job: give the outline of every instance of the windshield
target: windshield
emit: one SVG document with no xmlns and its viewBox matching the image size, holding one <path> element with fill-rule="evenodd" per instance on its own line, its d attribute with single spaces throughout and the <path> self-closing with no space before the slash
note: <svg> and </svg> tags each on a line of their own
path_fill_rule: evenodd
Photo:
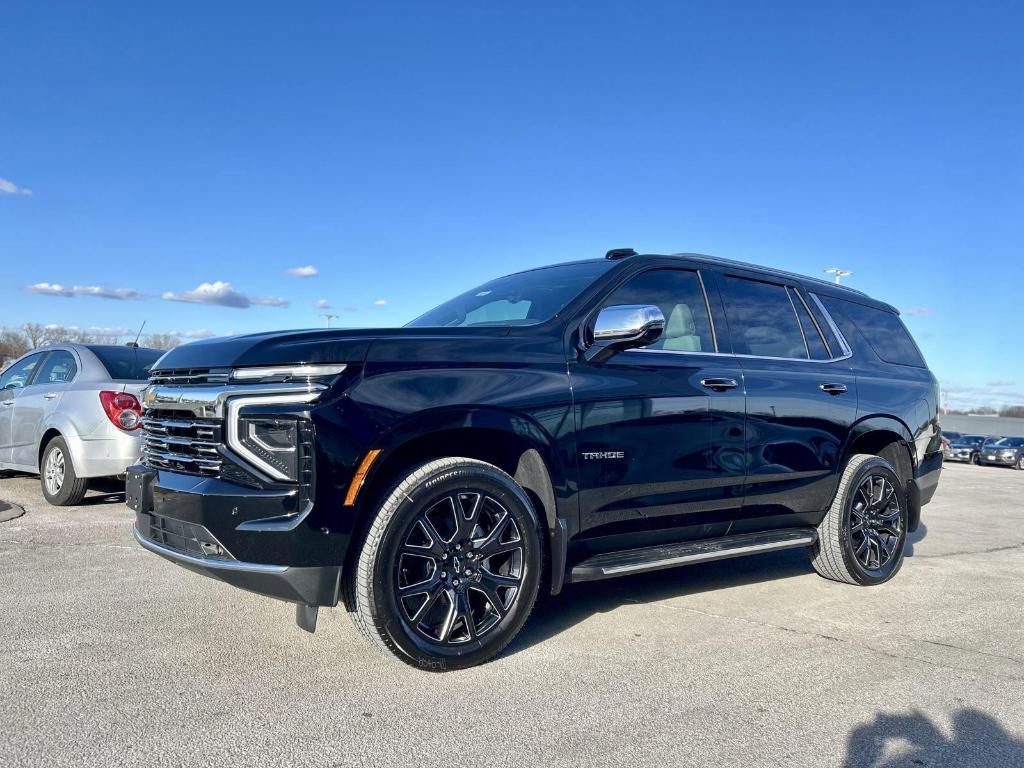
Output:
<svg viewBox="0 0 1024 768">
<path fill-rule="evenodd" d="M 407 327 L 524 326 L 538 324 L 552 318 L 613 263 L 606 261 L 589 261 L 543 268 L 502 277 L 480 286 L 438 306 L 409 323 Z"/>
<path fill-rule="evenodd" d="M 98 357 L 112 379 L 117 380 L 129 380 L 144 381 L 148 379 L 150 370 L 154 364 L 165 352 L 146 348 L 137 348 L 126 346 L 118 346 L 96 345 L 87 348 Z"/>
<path fill-rule="evenodd" d="M 1024 445 L 1024 438 L 1010 437 L 1006 437 L 998 440 L 992 445 L 999 447 L 1016 448 Z"/>
<path fill-rule="evenodd" d="M 983 436 L 978 436 L 966 435 L 968 436 L 963 436 L 956 440 L 958 443 L 975 445 L 980 444 L 985 441 L 986 438 Z"/>
</svg>

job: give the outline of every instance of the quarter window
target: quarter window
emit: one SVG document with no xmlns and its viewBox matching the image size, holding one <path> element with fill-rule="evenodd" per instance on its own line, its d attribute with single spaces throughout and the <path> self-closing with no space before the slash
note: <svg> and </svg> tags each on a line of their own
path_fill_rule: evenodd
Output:
<svg viewBox="0 0 1024 768">
<path fill-rule="evenodd" d="M 715 352 L 715 346 L 704 291 L 698 274 L 691 270 L 667 269 L 655 269 L 635 276 L 614 291 L 603 306 L 631 305 L 636 304 L 658 306 L 666 320 L 666 327 L 660 338 L 645 348 L 677 352 Z"/>
<path fill-rule="evenodd" d="M 726 275 L 723 284 L 723 297 L 734 353 L 757 356 L 796 359 L 808 359 L 808 349 L 796 310 L 785 286 Z"/>
<path fill-rule="evenodd" d="M 823 295 L 822 300 L 831 315 L 837 318 L 837 322 L 852 323 L 883 362 L 919 367 L 926 367 L 925 361 L 913 339 L 897 314 L 889 311 Z"/>
<path fill-rule="evenodd" d="M 830 360 L 830 354 L 819 330 L 812 319 L 805 304 L 800 296 L 793 288 L 789 288 L 790 298 L 799 320 L 802 331 L 804 335 L 808 354 L 811 360 Z"/>
</svg>

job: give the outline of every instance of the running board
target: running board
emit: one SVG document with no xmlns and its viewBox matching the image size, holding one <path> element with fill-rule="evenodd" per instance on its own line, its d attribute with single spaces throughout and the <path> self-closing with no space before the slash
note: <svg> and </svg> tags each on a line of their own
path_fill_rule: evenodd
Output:
<svg viewBox="0 0 1024 768">
<path fill-rule="evenodd" d="M 809 546 L 817 540 L 816 529 L 807 527 L 783 529 L 765 532 L 733 535 L 724 537 L 597 554 L 579 563 L 571 569 L 567 582 L 580 582 L 600 579 L 772 551 Z"/>
</svg>

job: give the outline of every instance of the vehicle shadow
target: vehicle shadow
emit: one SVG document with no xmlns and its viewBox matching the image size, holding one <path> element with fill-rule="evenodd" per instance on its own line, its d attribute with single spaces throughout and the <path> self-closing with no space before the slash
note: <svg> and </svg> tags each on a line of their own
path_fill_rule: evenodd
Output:
<svg viewBox="0 0 1024 768">
<path fill-rule="evenodd" d="M 905 545 L 905 557 L 914 557 L 914 546 L 925 538 L 927 534 L 927 527 L 923 521 L 921 521 L 917 530 L 907 535 Z"/>
<path fill-rule="evenodd" d="M 992 716 L 973 708 L 964 708 L 953 714 L 952 735 L 948 737 L 942 729 L 918 711 L 907 714 L 878 714 L 871 723 L 856 727 L 848 737 L 844 768 L 912 768 L 919 766 L 1024 766 L 1024 741 L 1014 737 Z"/>
<path fill-rule="evenodd" d="M 539 598 L 531 618 L 504 655 L 512 655 L 557 635 L 595 614 L 609 612 L 624 604 L 655 602 L 669 598 L 814 573 L 808 553 L 803 548 L 783 551 L 670 569 L 599 581 L 567 585 L 559 595 Z"/>
<path fill-rule="evenodd" d="M 114 478 L 98 478 L 89 481 L 89 493 L 81 502 L 80 506 L 87 506 L 118 503 L 125 503 L 125 481 Z"/>
</svg>

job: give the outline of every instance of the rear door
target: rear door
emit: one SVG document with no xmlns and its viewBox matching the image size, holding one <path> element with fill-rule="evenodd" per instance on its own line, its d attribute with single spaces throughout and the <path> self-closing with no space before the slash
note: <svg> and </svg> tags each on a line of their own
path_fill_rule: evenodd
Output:
<svg viewBox="0 0 1024 768">
<path fill-rule="evenodd" d="M 43 360 L 45 353 L 35 353 L 16 362 L 7 369 L 0 377 L 0 462 L 7 464 L 11 463 L 13 436 L 13 421 L 15 401 L 18 395 L 31 380 L 39 363 Z"/>
<path fill-rule="evenodd" d="M 743 371 L 746 393 L 746 483 L 742 519 L 734 529 L 765 526 L 763 518 L 770 518 L 778 526 L 815 522 L 829 503 L 842 451 L 857 415 L 857 381 L 848 362 L 848 351 L 831 329 L 823 330 L 821 313 L 812 313 L 808 298 L 796 285 L 741 271 L 723 271 L 718 277 L 731 346 Z"/>
<path fill-rule="evenodd" d="M 718 298 L 707 296 L 698 268 L 651 268 L 632 275 L 610 293 L 592 313 L 592 318 L 601 307 L 628 304 L 658 305 L 667 320 L 662 337 L 648 347 L 621 352 L 601 363 L 573 360 L 569 361 L 577 428 L 581 527 L 587 537 L 633 535 L 643 530 L 677 538 L 710 536 L 727 528 L 732 515 L 742 505 L 744 408 L 742 370 L 730 354 L 717 354 L 711 308 Z"/>
<path fill-rule="evenodd" d="M 61 398 L 77 374 L 79 367 L 75 356 L 70 350 L 55 350 L 48 353 L 29 382 L 17 395 L 13 410 L 12 439 L 12 463 L 18 466 L 36 468 L 40 441 L 50 416 L 59 406 Z"/>
</svg>

